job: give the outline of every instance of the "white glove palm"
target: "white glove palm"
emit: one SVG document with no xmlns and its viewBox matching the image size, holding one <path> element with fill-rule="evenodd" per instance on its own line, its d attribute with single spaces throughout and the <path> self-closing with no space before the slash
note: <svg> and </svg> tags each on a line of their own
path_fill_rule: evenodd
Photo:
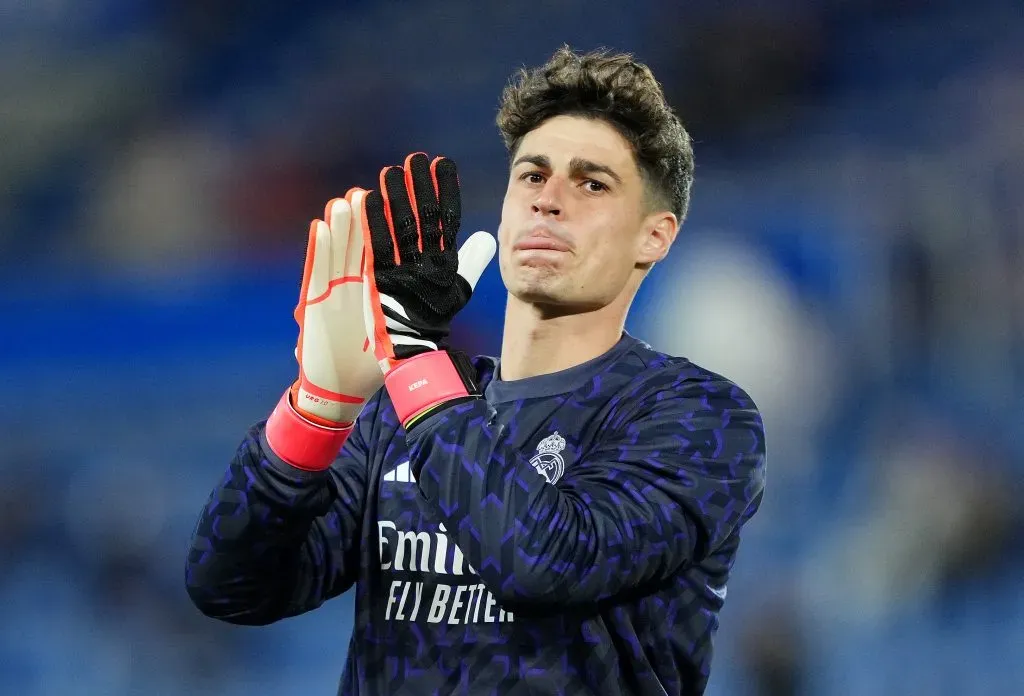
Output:
<svg viewBox="0 0 1024 696">
<path fill-rule="evenodd" d="M 299 377 L 292 390 L 292 403 L 300 413 L 335 424 L 353 422 L 368 398 L 383 385 L 383 377 L 367 338 L 363 316 L 363 273 L 364 225 L 363 202 L 366 192 L 360 189 L 351 189 L 344 199 L 333 199 L 326 207 L 324 219 L 311 223 L 300 298 L 294 316 L 300 328 L 295 355 L 299 364 Z"/>
</svg>

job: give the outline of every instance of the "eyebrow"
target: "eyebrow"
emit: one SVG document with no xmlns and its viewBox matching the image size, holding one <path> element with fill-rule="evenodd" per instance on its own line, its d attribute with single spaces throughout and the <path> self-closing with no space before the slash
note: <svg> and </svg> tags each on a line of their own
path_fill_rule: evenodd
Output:
<svg viewBox="0 0 1024 696">
<path fill-rule="evenodd" d="M 571 175 L 575 177 L 587 174 L 603 173 L 610 177 L 618 184 L 622 184 L 621 178 L 611 167 L 577 156 L 570 160 L 569 167 Z M 513 168 L 524 163 L 532 164 L 543 169 L 551 169 L 551 161 L 549 157 L 540 154 L 532 155 L 527 154 L 517 158 L 513 164 Z"/>
</svg>

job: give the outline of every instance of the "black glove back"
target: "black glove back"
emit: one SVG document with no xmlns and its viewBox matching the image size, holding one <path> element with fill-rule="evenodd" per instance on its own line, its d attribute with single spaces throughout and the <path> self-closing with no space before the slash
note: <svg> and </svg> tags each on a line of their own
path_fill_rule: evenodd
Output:
<svg viewBox="0 0 1024 696">
<path fill-rule="evenodd" d="M 380 175 L 380 191 L 371 191 L 366 197 L 366 215 L 372 243 L 374 277 L 382 299 L 382 307 L 394 345 L 396 357 L 404 359 L 425 351 L 445 347 L 453 318 L 467 303 L 472 293 L 470 285 L 458 272 L 458 250 L 456 238 L 461 224 L 461 198 L 455 161 L 440 156 L 429 163 L 426 154 L 416 153 L 407 158 L 403 167 L 394 166 L 383 169 Z M 434 346 L 401 342 L 402 336 L 424 340 Z"/>
</svg>

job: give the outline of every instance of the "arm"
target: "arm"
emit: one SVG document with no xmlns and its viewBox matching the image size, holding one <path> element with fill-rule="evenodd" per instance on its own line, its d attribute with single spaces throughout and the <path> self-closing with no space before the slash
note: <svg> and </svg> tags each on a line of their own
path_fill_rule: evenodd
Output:
<svg viewBox="0 0 1024 696">
<path fill-rule="evenodd" d="M 303 470 L 286 463 L 269 448 L 262 423 L 251 428 L 221 482 L 215 487 L 194 531 L 186 565 L 186 586 L 193 603 L 207 616 L 238 624 L 263 625 L 313 609 L 350 588 L 356 578 L 365 494 L 367 451 L 364 430 L 373 420 L 360 417 L 331 468 L 318 471 Z M 367 406 L 368 415 L 375 416 L 378 401 Z"/>
<path fill-rule="evenodd" d="M 479 399 L 450 406 L 413 426 L 406 438 L 421 490 L 485 585 L 504 603 L 559 606 L 597 601 L 662 581 L 711 554 L 759 505 L 764 483 L 764 436 L 761 418 L 748 395 L 725 381 L 671 383 L 651 394 L 591 452 L 570 467 L 566 475 L 553 486 L 531 468 L 527 454 L 509 445 L 502 431 L 491 425 L 490 405 Z"/>
<path fill-rule="evenodd" d="M 263 624 L 313 609 L 326 600 L 345 591 L 354 581 L 364 497 L 367 459 L 366 432 L 373 420 L 359 415 L 382 381 L 376 359 L 367 351 L 362 309 L 363 286 L 359 276 L 363 257 L 362 212 L 365 191 L 352 188 L 344 198 L 328 202 L 323 219 L 311 222 L 299 300 L 294 315 L 300 330 L 295 352 L 300 374 L 265 423 L 251 428 L 221 483 L 214 490 L 195 528 L 187 562 L 186 585 L 194 604 L 207 615 L 234 623 Z M 376 405 L 365 409 L 375 415 Z"/>
</svg>

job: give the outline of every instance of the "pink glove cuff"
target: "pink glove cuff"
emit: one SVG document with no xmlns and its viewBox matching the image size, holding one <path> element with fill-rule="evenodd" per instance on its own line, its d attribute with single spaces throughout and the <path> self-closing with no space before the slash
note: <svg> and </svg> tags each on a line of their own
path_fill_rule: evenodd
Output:
<svg viewBox="0 0 1024 696">
<path fill-rule="evenodd" d="M 450 400 L 471 395 L 468 385 L 447 352 L 439 350 L 426 352 L 401 361 L 385 376 L 385 384 L 399 419 L 406 426 L 412 418 L 440 404 Z"/>
<path fill-rule="evenodd" d="M 353 424 L 335 428 L 327 427 L 313 423 L 300 415 L 291 404 L 289 389 L 282 397 L 268 419 L 265 428 L 265 435 L 270 448 L 283 460 L 296 468 L 308 471 L 321 471 L 327 469 L 335 459 L 348 436 L 352 432 Z"/>
</svg>

